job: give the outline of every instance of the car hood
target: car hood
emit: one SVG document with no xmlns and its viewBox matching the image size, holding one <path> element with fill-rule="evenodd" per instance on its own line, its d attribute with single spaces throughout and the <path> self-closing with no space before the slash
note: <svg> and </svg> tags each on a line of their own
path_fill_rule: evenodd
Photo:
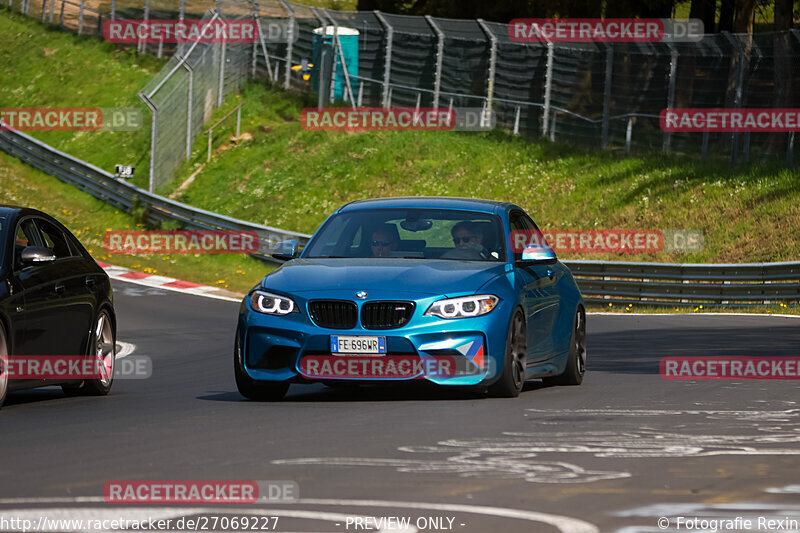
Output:
<svg viewBox="0 0 800 533">
<path fill-rule="evenodd" d="M 447 295 L 453 293 L 466 293 L 475 291 L 489 281 L 505 272 L 506 263 L 457 261 L 449 260 L 370 259 L 296 259 L 285 264 L 262 279 L 262 288 L 295 293 L 313 291 L 350 289 L 355 290 L 392 290 L 433 295 Z"/>
</svg>

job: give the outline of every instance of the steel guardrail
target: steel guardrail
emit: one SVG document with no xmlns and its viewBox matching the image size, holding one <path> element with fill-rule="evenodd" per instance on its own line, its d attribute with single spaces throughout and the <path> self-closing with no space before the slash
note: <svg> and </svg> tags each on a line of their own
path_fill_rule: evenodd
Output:
<svg viewBox="0 0 800 533">
<path fill-rule="evenodd" d="M 681 306 L 694 305 L 736 307 L 800 303 L 800 262 L 753 263 L 735 264 L 693 264 L 641 263 L 606 261 L 563 261 L 571 270 L 586 300 L 593 303 L 641 304 L 663 306 Z"/>
<path fill-rule="evenodd" d="M 130 214 L 137 209 L 144 209 L 143 219 L 145 223 L 157 227 L 163 222 L 176 220 L 184 229 L 198 229 L 240 231 L 255 231 L 259 237 L 259 251 L 256 256 L 267 261 L 279 262 L 269 255 L 279 242 L 296 239 L 302 247 L 309 241 L 310 235 L 284 230 L 240 220 L 215 213 L 152 194 L 97 167 L 60 151 L 23 133 L 0 127 L 0 149 L 38 169 L 78 188 L 98 199 Z"/>
</svg>

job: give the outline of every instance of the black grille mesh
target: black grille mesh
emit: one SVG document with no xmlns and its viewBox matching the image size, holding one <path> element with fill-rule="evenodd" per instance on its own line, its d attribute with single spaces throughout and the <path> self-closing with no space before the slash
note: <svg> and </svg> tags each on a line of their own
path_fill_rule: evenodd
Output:
<svg viewBox="0 0 800 533">
<path fill-rule="evenodd" d="M 365 303 L 362 308 L 361 315 L 361 320 L 362 326 L 366 329 L 390 329 L 400 327 L 406 324 L 410 319 L 413 313 L 415 305 L 413 302 L 399 301 L 376 301 Z"/>
<path fill-rule="evenodd" d="M 316 300 L 309 303 L 309 309 L 312 320 L 318 325 L 322 327 L 334 329 L 352 329 L 357 323 L 358 310 L 355 302 L 335 300 Z"/>
</svg>

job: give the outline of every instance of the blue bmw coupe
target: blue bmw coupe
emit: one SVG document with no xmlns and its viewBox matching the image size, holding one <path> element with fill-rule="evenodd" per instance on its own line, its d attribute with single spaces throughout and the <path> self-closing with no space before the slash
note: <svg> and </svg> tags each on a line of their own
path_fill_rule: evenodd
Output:
<svg viewBox="0 0 800 533">
<path fill-rule="evenodd" d="M 516 397 L 527 379 L 540 378 L 549 384 L 577 385 L 582 382 L 586 363 L 586 315 L 582 298 L 570 270 L 559 262 L 530 217 L 515 204 L 472 199 L 411 197 L 357 201 L 341 207 L 325 221 L 299 255 L 296 241 L 281 243 L 273 255 L 288 262 L 266 276 L 242 301 L 234 348 L 235 379 L 241 395 L 254 400 L 280 400 L 292 384 L 324 382 L 330 384 L 423 380 L 444 386 L 482 387 L 495 397 Z"/>
</svg>

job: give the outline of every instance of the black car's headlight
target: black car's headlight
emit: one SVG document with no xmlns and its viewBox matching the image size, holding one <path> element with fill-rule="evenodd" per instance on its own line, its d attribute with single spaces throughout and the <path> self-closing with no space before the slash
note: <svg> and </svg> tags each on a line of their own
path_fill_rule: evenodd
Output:
<svg viewBox="0 0 800 533">
<path fill-rule="evenodd" d="M 499 301 L 499 298 L 493 295 L 475 295 L 471 296 L 445 299 L 434 302 L 426 312 L 426 316 L 433 315 L 444 319 L 467 318 L 485 315 L 494 309 Z"/>
<path fill-rule="evenodd" d="M 250 297 L 251 307 L 254 311 L 261 313 L 272 315 L 287 315 L 293 312 L 298 312 L 297 307 L 292 299 L 287 297 L 274 294 L 265 291 L 257 290 L 252 293 Z"/>
</svg>

